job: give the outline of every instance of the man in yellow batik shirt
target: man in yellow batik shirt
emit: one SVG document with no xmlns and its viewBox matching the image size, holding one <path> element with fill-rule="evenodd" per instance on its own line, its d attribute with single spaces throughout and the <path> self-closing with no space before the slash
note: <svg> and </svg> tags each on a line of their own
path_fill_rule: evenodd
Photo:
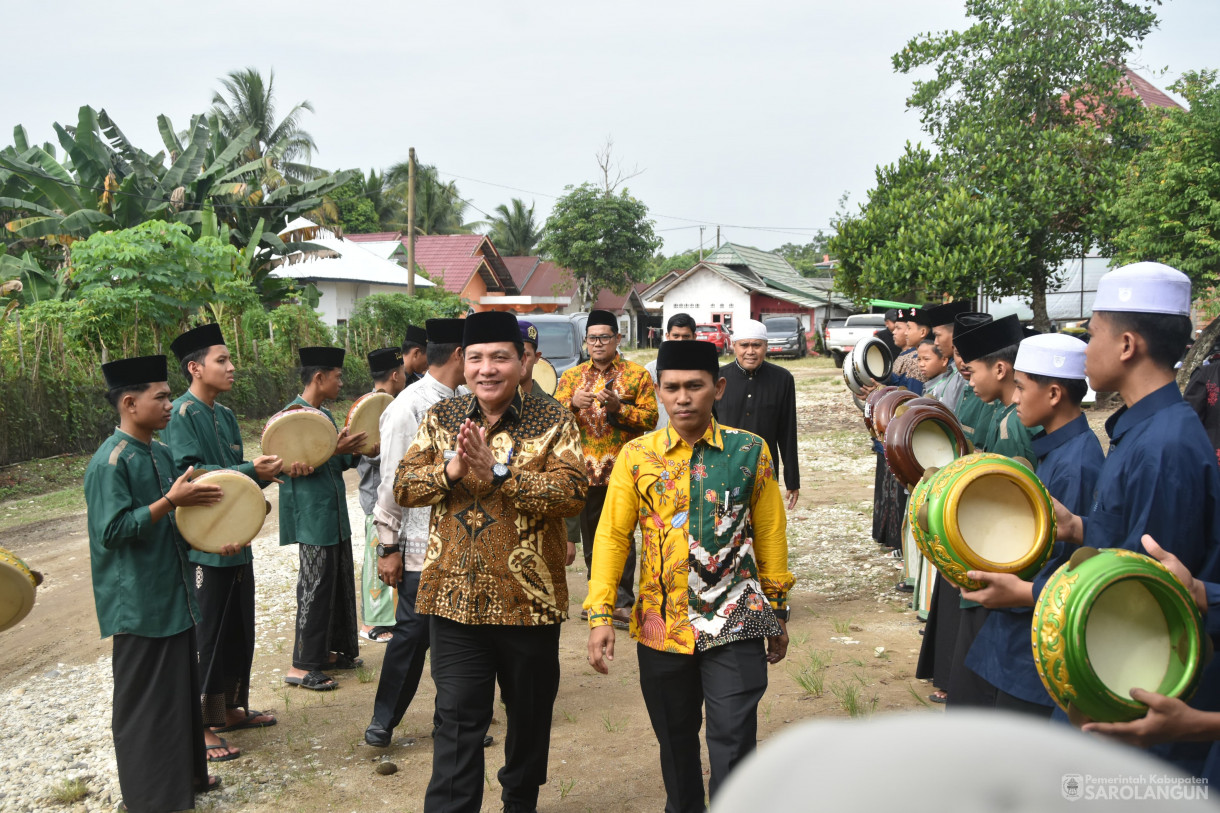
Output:
<svg viewBox="0 0 1220 813">
<path fill-rule="evenodd" d="M 565 371 L 553 397 L 574 413 L 578 425 L 589 486 L 585 506 L 580 515 L 582 546 L 587 572 L 591 573 L 594 544 L 611 469 L 624 444 L 655 428 L 658 420 L 657 402 L 651 376 L 643 366 L 625 359 L 617 352 L 621 338 L 616 317 L 608 310 L 592 310 L 586 326 L 586 341 L 591 360 Z M 630 544 L 620 579 L 613 617 L 614 623 L 625 629 L 634 600 L 635 550 Z"/>
<path fill-rule="evenodd" d="M 719 425 L 711 411 L 724 386 L 715 345 L 701 341 L 663 343 L 658 356 L 659 393 L 671 425 L 626 444 L 614 466 L 595 543 L 589 595 L 585 603 L 589 618 L 588 660 L 603 675 L 613 657 L 615 636 L 611 622 L 617 585 L 637 522 L 642 532 L 639 596 L 631 613 L 630 630 L 637 643 L 641 690 L 660 749 L 667 813 L 704 810 L 704 794 L 698 736 L 705 704 L 712 799 L 730 771 L 756 747 L 757 707 L 767 687 L 767 664 L 782 661 L 787 649 L 787 595 L 795 580 L 787 564 L 786 514 L 766 442 L 753 433 Z"/>
</svg>

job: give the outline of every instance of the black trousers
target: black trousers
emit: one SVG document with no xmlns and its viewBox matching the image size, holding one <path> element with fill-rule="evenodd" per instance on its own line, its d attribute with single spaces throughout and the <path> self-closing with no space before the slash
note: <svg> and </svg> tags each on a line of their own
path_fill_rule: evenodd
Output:
<svg viewBox="0 0 1220 813">
<path fill-rule="evenodd" d="M 293 661 L 293 668 L 308 670 L 324 669 L 329 661 L 329 653 L 334 652 L 354 658 L 358 655 L 358 643 L 354 569 L 350 538 L 331 546 L 299 545 L 298 603 Z"/>
<path fill-rule="evenodd" d="M 706 737 L 711 770 L 708 796 L 711 800 L 732 769 L 755 749 L 757 729 L 757 707 L 767 687 L 767 664 L 763 638 L 723 644 L 693 655 L 662 652 L 637 643 L 641 688 L 650 720 L 659 743 L 662 775 L 667 797 L 665 813 L 699 813 L 705 809 L 699 737 L 705 705 L 707 717 Z"/>
<path fill-rule="evenodd" d="M 112 726 L 119 782 L 124 802 L 131 813 L 161 813 L 194 808 L 195 789 L 207 785 L 207 769 L 194 627 L 175 635 L 158 639 L 122 633 L 114 636 L 112 664 L 114 684 Z"/>
<path fill-rule="evenodd" d="M 980 607 L 960 608 L 957 635 L 953 653 L 953 660 L 949 679 L 947 707 L 954 708 L 967 708 L 976 707 L 995 708 L 997 689 L 965 665 L 966 658 L 989 613 L 988 608 Z"/>
<path fill-rule="evenodd" d="M 933 591 L 932 605 L 926 625 L 917 664 L 916 675 L 917 679 L 931 679 L 935 688 L 945 691 L 949 690 L 960 615 L 960 591 L 942 575 L 937 573 Z"/>
<path fill-rule="evenodd" d="M 209 726 L 225 726 L 225 708 L 248 708 L 249 682 L 254 649 L 255 593 L 253 564 L 249 563 L 235 567 L 219 567 L 195 564 L 195 592 L 201 615 L 196 630 L 204 723 Z"/>
<path fill-rule="evenodd" d="M 536 806 L 540 786 L 546 782 L 553 707 L 559 684 L 559 624 L 530 627 L 461 624 L 442 617 L 430 616 L 431 671 L 436 688 L 436 712 L 440 720 L 434 739 L 433 771 L 424 802 L 425 813 L 477 813 L 481 808 L 484 780 L 484 737 L 492 720 L 496 681 L 506 711 L 505 766 L 498 773 L 502 802 L 529 808 Z"/>
<path fill-rule="evenodd" d="M 587 578 L 591 578 L 591 570 L 594 544 L 597 528 L 604 505 L 608 486 L 589 486 L 585 505 L 579 516 L 582 541 L 583 554 L 587 570 Z M 636 551 L 634 536 L 630 541 L 629 553 L 619 583 L 616 601 L 616 608 L 632 608 L 634 601 L 636 558 Z"/>
<path fill-rule="evenodd" d="M 386 646 L 374 706 L 372 724 L 390 733 L 400 722 L 416 693 L 420 682 L 429 646 L 430 628 L 428 616 L 418 614 L 415 609 L 420 576 L 419 571 L 405 571 L 399 583 L 393 636 Z"/>
</svg>

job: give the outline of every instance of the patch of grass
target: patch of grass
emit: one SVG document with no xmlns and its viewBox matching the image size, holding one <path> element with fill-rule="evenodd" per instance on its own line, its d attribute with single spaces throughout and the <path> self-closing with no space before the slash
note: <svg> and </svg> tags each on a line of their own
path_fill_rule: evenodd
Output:
<svg viewBox="0 0 1220 813">
<path fill-rule="evenodd" d="M 561 780 L 559 788 L 561 800 L 565 798 L 572 790 L 576 783 L 576 779 L 567 779 Z"/>
<path fill-rule="evenodd" d="M 797 647 L 804 647 L 808 640 L 809 635 L 807 631 L 805 631 L 798 633 L 790 633 L 791 642 Z"/>
<path fill-rule="evenodd" d="M 852 618 L 844 619 L 834 618 L 831 622 L 836 633 L 845 634 L 849 632 L 852 624 Z"/>
<path fill-rule="evenodd" d="M 861 695 L 861 687 L 851 682 L 839 682 L 831 686 L 831 692 L 839 702 L 840 706 L 853 718 L 871 715 L 875 709 L 879 700 L 878 695 L 874 694 L 870 699 Z"/>
<path fill-rule="evenodd" d="M 71 488 L 79 489 L 90 457 L 88 454 L 66 454 L 53 457 L 23 461 L 0 468 L 0 501 L 16 500 Z"/>
<path fill-rule="evenodd" d="M 914 686 L 908 683 L 908 691 L 912 698 L 925 707 L 930 707 L 931 703 L 918 691 L 914 687 Z"/>
<path fill-rule="evenodd" d="M 852 657 L 847 661 L 852 665 L 858 667 L 865 667 L 865 662 L 858 657 Z"/>
<path fill-rule="evenodd" d="M 0 504 L 0 532 L 11 530 L 28 525 L 84 512 L 85 508 L 84 494 L 80 479 L 72 487 Z"/>
<path fill-rule="evenodd" d="M 565 709 L 561 709 L 561 713 L 567 722 L 572 723 L 576 723 L 577 719 L 576 716 Z"/>
<path fill-rule="evenodd" d="M 377 676 L 377 670 L 375 669 L 364 666 L 359 666 L 355 671 L 356 676 L 359 683 L 365 684 L 373 682 Z"/>
<path fill-rule="evenodd" d="M 604 728 L 608 733 L 617 733 L 623 730 L 625 726 L 625 720 L 621 718 L 613 718 L 607 713 L 603 713 L 601 716 Z"/>
<path fill-rule="evenodd" d="M 62 805 L 69 805 L 77 803 L 86 797 L 90 791 L 84 779 L 64 779 L 51 788 L 50 795 L 55 802 Z"/>
<path fill-rule="evenodd" d="M 821 697 L 824 692 L 824 686 L 826 673 L 829 662 L 829 653 L 813 652 L 808 653 L 803 663 L 790 663 L 788 670 L 790 675 L 806 694 L 812 697 Z"/>
</svg>

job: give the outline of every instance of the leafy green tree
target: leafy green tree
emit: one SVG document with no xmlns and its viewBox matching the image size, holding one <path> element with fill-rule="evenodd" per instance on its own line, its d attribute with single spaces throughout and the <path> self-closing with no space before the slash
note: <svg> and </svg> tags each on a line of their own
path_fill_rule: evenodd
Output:
<svg viewBox="0 0 1220 813">
<path fill-rule="evenodd" d="M 919 110 L 924 128 L 932 136 L 955 183 L 995 203 L 1021 242 L 1023 256 L 1014 270 L 1028 281 L 1021 293 L 1029 295 L 1037 326 L 1047 329 L 1046 292 L 1058 282 L 1058 270 L 1066 259 L 1083 255 L 1095 241 L 1096 206 L 1114 194 L 1116 185 L 1138 144 L 1132 133 L 1142 114 L 1141 104 L 1125 84 L 1124 59 L 1157 22 L 1150 3 L 1121 0 L 967 0 L 966 11 L 972 22 L 966 30 L 916 36 L 892 59 L 895 69 L 904 73 L 932 71 L 932 78 L 916 80 L 907 106 Z"/>
<path fill-rule="evenodd" d="M 243 155 L 247 161 L 263 160 L 263 185 L 273 189 L 288 182 L 300 182 L 318 177 L 320 173 L 310 166 L 311 155 L 317 148 L 313 138 L 301 125 L 304 112 L 315 112 L 309 100 L 295 104 L 281 120 L 276 120 L 276 103 L 274 87 L 274 70 L 270 71 L 265 82 L 257 68 L 250 67 L 243 70 L 233 71 L 220 80 L 224 92 L 214 92 L 211 111 L 219 118 L 225 135 L 233 139 L 250 127 L 255 127 L 255 139 Z"/>
<path fill-rule="evenodd" d="M 333 223 L 322 223 L 322 225 L 334 225 L 342 234 L 355 234 L 379 231 L 380 224 L 374 204 L 367 195 L 366 184 L 364 176 L 358 176 L 331 192 L 327 197 L 334 205 L 336 218 Z"/>
<path fill-rule="evenodd" d="M 416 164 L 416 233 L 422 235 L 471 233 L 479 224 L 465 222 L 465 214 L 469 206 L 461 197 L 455 181 L 442 182 L 434 165 Z M 402 230 L 406 231 L 409 170 L 407 162 L 398 162 L 384 173 L 392 187 L 392 193 L 401 203 Z"/>
<path fill-rule="evenodd" d="M 580 308 L 584 310 L 594 301 L 599 291 L 605 287 L 621 295 L 634 283 L 646 280 L 653 254 L 662 244 L 653 231 L 653 221 L 648 220 L 648 208 L 625 189 L 616 194 L 586 183 L 576 187 L 568 186 L 566 194 L 558 199 L 546 223 L 539 251 L 562 267 L 570 269 L 574 275 Z"/>
<path fill-rule="evenodd" d="M 1188 72 L 1170 88 L 1187 99 L 1189 110 L 1171 109 L 1150 117 L 1143 132 L 1148 144 L 1132 161 L 1117 197 L 1105 213 L 1115 227 L 1111 242 L 1116 262 L 1125 263 L 1149 260 L 1167 263 L 1189 275 L 1196 286 L 1213 287 L 1220 278 L 1220 83 L 1215 70 Z M 1213 318 L 1200 336 L 1178 372 L 1178 380 L 1183 386 L 1220 337 L 1220 319 Z"/>
<path fill-rule="evenodd" d="M 693 249 L 687 252 L 677 253 L 668 257 L 659 251 L 652 259 L 646 277 L 646 281 L 653 282 L 659 279 L 671 271 L 684 271 L 691 268 L 701 260 L 701 253 L 699 249 Z"/>
<path fill-rule="evenodd" d="M 1194 282 L 1213 286 L 1220 277 L 1220 86 L 1216 71 L 1187 72 L 1171 89 L 1187 98 L 1189 110 L 1171 109 L 1150 119 L 1145 129 L 1148 144 L 1132 161 L 1118 195 L 1106 213 L 1113 218 L 1116 228 L 1111 240 L 1116 260 L 1121 263 L 1151 260 L 1167 263 L 1191 276 Z"/>
<path fill-rule="evenodd" d="M 529 256 L 533 254 L 538 243 L 542 236 L 542 230 L 535 222 L 533 202 L 527 209 L 522 200 L 515 198 L 511 202 L 511 208 L 503 203 L 497 206 L 491 220 L 490 239 L 500 253 L 505 256 Z"/>
<path fill-rule="evenodd" d="M 861 303 L 871 298 L 908 298 L 916 301 L 946 295 L 958 298 L 974 297 L 980 286 L 992 297 L 1023 291 L 1026 281 L 1020 271 L 1022 244 L 998 203 L 954 183 L 944 169 L 942 158 L 933 156 L 925 147 L 908 145 L 899 162 L 876 170 L 876 184 L 858 215 L 846 215 L 836 223 L 837 233 L 829 242 L 827 250 L 840 260 L 835 276 L 836 287 Z"/>
</svg>

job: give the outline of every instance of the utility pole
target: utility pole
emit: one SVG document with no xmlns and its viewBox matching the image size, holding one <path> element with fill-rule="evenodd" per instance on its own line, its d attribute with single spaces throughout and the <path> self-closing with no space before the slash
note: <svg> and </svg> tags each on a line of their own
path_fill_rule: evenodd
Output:
<svg viewBox="0 0 1220 813">
<path fill-rule="evenodd" d="M 416 193 L 416 161 L 415 150 L 413 146 L 409 149 L 408 172 L 408 241 L 407 245 L 408 287 L 407 293 L 408 297 L 415 297 L 415 243 Z"/>
<path fill-rule="evenodd" d="M 704 230 L 705 226 L 701 225 L 699 226 L 700 232 L 699 257 L 701 263 L 703 259 Z"/>
<path fill-rule="evenodd" d="M 720 246 L 720 226 L 718 223 L 716 233 L 716 244 L 717 250 Z"/>
</svg>

